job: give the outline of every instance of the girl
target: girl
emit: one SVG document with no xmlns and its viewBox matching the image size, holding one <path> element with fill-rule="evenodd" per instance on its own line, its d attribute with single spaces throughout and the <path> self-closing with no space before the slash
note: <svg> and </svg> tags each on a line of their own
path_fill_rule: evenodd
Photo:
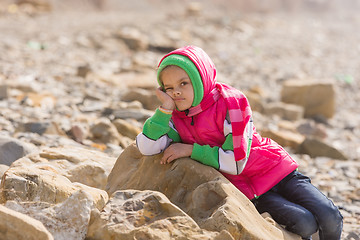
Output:
<svg viewBox="0 0 360 240">
<path fill-rule="evenodd" d="M 254 203 L 259 213 L 268 212 L 280 224 L 284 225 L 286 229 L 299 235 L 305 239 L 310 239 L 312 234 L 319 230 L 320 240 L 339 240 L 342 229 L 342 217 L 339 211 L 329 199 L 310 183 L 310 179 L 297 171 L 298 164 L 292 158 L 282 147 L 270 139 L 261 137 L 257 132 L 253 124 L 249 103 L 243 93 L 225 84 L 216 82 L 216 69 L 208 55 L 200 48 L 192 46 L 187 46 L 171 52 L 162 58 L 158 67 L 157 79 L 160 86 L 156 93 L 162 104 L 156 111 L 154 115 L 145 122 L 142 133 L 137 136 L 136 140 L 138 148 L 143 155 L 152 155 L 164 152 L 160 164 L 166 164 L 182 157 L 189 157 L 206 165 L 216 168 L 233 184 Z"/>
</svg>

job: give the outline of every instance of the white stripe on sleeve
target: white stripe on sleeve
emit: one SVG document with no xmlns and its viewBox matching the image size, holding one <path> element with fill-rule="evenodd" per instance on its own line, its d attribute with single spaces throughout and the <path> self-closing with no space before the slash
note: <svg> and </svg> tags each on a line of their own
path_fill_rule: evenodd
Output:
<svg viewBox="0 0 360 240">
<path fill-rule="evenodd" d="M 143 155 L 153 155 L 158 154 L 162 152 L 169 146 L 172 141 L 173 140 L 166 135 L 164 135 L 156 140 L 152 140 L 147 137 L 142 133 L 140 133 L 136 138 L 136 143 L 139 150 Z"/>
</svg>

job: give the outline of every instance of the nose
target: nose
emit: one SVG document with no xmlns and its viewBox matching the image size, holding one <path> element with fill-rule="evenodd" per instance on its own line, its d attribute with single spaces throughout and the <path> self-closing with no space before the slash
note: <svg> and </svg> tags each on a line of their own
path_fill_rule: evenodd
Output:
<svg viewBox="0 0 360 240">
<path fill-rule="evenodd" d="M 174 90 L 173 93 L 174 96 L 176 97 L 181 95 L 181 92 L 178 90 Z"/>
</svg>

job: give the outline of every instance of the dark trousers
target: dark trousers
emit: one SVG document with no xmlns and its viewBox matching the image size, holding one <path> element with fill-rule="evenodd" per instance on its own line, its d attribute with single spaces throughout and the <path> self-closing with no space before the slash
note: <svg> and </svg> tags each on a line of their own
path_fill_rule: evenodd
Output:
<svg viewBox="0 0 360 240">
<path fill-rule="evenodd" d="M 285 226 L 286 230 L 290 231 L 299 235 L 305 239 L 311 239 L 312 234 L 319 230 L 319 235 L 321 240 L 339 240 L 342 232 L 342 216 L 338 209 L 330 199 L 329 199 L 314 186 L 311 183 L 310 179 L 297 171 L 294 171 L 286 177 L 270 190 L 256 199 L 252 200 L 259 213 L 268 212 L 277 223 Z"/>
</svg>

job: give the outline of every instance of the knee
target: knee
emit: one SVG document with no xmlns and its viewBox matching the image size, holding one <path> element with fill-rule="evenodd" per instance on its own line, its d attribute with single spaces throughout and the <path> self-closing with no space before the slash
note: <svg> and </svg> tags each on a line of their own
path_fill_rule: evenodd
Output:
<svg viewBox="0 0 360 240">
<path fill-rule="evenodd" d="M 323 210 L 321 215 L 317 216 L 317 220 L 319 225 L 320 230 L 329 232 L 333 232 L 337 231 L 342 228 L 342 224 L 343 218 L 340 212 L 336 206 L 333 205 Z"/>
<path fill-rule="evenodd" d="M 288 230 L 295 233 L 299 235 L 303 238 L 308 238 L 318 230 L 318 225 L 316 220 L 313 214 L 309 212 L 304 212 L 304 214 L 298 217 L 298 218 L 294 223 L 294 225 L 290 226 L 287 227 L 287 231 Z"/>
</svg>

